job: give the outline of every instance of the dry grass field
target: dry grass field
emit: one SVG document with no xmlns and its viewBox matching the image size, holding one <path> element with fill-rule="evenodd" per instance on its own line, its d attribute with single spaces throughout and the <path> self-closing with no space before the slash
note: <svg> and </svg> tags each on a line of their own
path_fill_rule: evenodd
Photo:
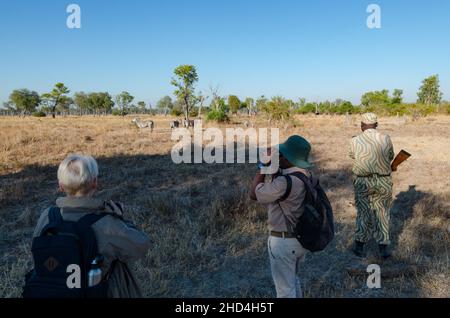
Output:
<svg viewBox="0 0 450 318">
<path fill-rule="evenodd" d="M 0 118 L 0 297 L 19 297 L 24 274 L 31 267 L 30 248 L 32 230 L 41 212 L 58 197 L 56 175 L 58 163 L 69 153 L 91 154 L 98 160 L 100 169 L 100 196 L 124 202 L 126 215 L 148 233 L 153 245 L 145 259 L 135 264 L 134 269 L 146 297 L 275 297 L 266 248 L 266 210 L 248 199 L 248 189 L 256 168 L 254 164 L 173 164 L 169 154 L 173 144 L 168 117 L 156 117 L 155 132 L 141 131 L 132 125 L 130 117 L 78 118 Z M 394 176 L 394 201 L 392 212 L 393 259 L 382 262 L 373 251 L 366 260 L 357 259 L 349 250 L 353 240 L 355 212 L 351 178 L 351 162 L 346 152 L 350 138 L 360 132 L 356 115 L 349 123 L 342 117 L 296 117 L 296 125 L 281 129 L 282 140 L 292 134 L 299 134 L 309 139 L 313 147 L 314 170 L 325 188 L 334 207 L 336 222 L 336 239 L 324 252 L 308 255 L 302 268 L 302 286 L 306 297 L 450 297 L 450 268 L 449 264 L 450 228 L 450 117 L 430 117 L 404 123 L 395 118 L 380 118 L 380 130 L 391 135 L 396 152 L 404 148 L 413 155 Z M 380 264 L 382 272 L 382 289 L 370 290 L 365 286 L 367 264 Z M 228 127 L 243 127 L 244 118 L 233 118 Z M 267 121 L 260 119 L 254 123 L 257 127 L 267 127 Z"/>
</svg>

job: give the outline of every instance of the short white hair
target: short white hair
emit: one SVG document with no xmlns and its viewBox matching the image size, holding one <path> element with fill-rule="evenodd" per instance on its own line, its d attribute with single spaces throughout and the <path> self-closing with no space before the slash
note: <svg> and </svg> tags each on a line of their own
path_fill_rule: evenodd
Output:
<svg viewBox="0 0 450 318">
<path fill-rule="evenodd" d="M 60 163 L 57 175 L 59 184 L 63 187 L 65 192 L 70 195 L 84 195 L 88 193 L 90 189 L 90 186 L 94 180 L 98 177 L 98 165 L 96 161 L 93 157 L 75 154 L 69 156 Z"/>
</svg>

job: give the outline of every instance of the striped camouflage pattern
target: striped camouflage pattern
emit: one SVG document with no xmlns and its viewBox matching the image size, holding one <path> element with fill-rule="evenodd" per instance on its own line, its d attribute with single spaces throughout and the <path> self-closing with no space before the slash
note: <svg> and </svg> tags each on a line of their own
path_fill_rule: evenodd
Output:
<svg viewBox="0 0 450 318">
<path fill-rule="evenodd" d="M 358 136 L 352 139 L 349 153 L 351 158 L 354 159 L 353 166 L 353 173 L 358 176 L 365 176 L 373 174 L 386 175 L 391 175 L 391 163 L 394 158 L 394 149 L 390 137 L 387 135 L 380 134 L 376 129 L 368 129 Z"/>
<path fill-rule="evenodd" d="M 394 151 L 390 136 L 379 133 L 376 129 L 368 129 L 358 136 L 352 139 L 350 147 L 350 156 L 353 160 L 354 187 L 355 189 L 355 200 L 357 211 L 355 240 L 361 242 L 368 242 L 373 236 L 378 244 L 389 244 L 389 233 L 390 211 L 392 200 L 392 192 L 391 163 L 394 158 Z"/>
<path fill-rule="evenodd" d="M 355 240 L 364 243 L 368 242 L 373 236 L 378 244 L 383 244 L 388 245 L 390 242 L 389 233 L 390 211 L 392 200 L 392 189 L 393 185 L 391 177 L 383 177 L 375 176 L 370 178 L 364 177 L 358 177 L 354 178 L 355 200 L 357 210 L 356 227 Z"/>
</svg>

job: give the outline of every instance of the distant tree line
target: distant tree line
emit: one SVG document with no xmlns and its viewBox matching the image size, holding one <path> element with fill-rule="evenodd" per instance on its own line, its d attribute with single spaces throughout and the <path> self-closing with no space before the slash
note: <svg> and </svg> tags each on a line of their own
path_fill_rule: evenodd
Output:
<svg viewBox="0 0 450 318">
<path fill-rule="evenodd" d="M 76 92 L 72 97 L 68 96 L 70 90 L 62 83 L 57 83 L 50 92 L 40 95 L 35 91 L 31 91 L 27 89 L 19 89 L 15 90 L 11 93 L 7 102 L 3 104 L 3 108 L 0 112 L 0 114 L 31 115 L 38 117 L 44 117 L 50 115 L 54 118 L 57 115 L 107 115 L 148 114 L 155 113 L 150 104 L 148 105 L 142 100 L 133 105 L 134 97 L 127 92 L 124 91 L 113 98 L 108 92 L 93 92 L 89 93 L 81 92 Z"/>
<path fill-rule="evenodd" d="M 220 96 L 218 89 L 211 88 L 209 96 L 205 96 L 200 92 L 195 92 L 195 85 L 198 80 L 197 68 L 192 65 L 181 65 L 175 69 L 171 83 L 175 88 L 174 94 L 176 98 L 165 96 L 158 101 L 155 108 L 143 101 L 133 103 L 135 97 L 125 91 L 113 97 L 107 92 L 77 92 L 71 97 L 67 94 L 71 91 L 62 83 L 57 83 L 51 91 L 41 95 L 36 92 L 25 89 L 14 90 L 9 97 L 9 101 L 4 104 L 0 114 L 32 115 L 36 116 L 77 115 L 99 115 L 156 114 L 188 117 L 200 117 L 221 122 L 228 121 L 230 117 L 237 114 L 250 116 L 262 113 L 266 114 L 271 121 L 283 121 L 295 114 L 350 114 L 366 112 L 375 112 L 381 115 L 412 115 L 416 114 L 425 115 L 436 113 L 445 113 L 450 114 L 450 103 L 441 100 L 443 95 L 440 89 L 439 76 L 434 75 L 424 79 L 417 95 L 417 102 L 413 104 L 403 103 L 403 89 L 394 89 L 391 95 L 389 90 L 373 91 L 362 94 L 360 105 L 354 105 L 349 101 L 338 99 L 334 101 L 308 102 L 303 97 L 295 101 L 280 96 L 276 96 L 269 99 L 264 96 L 254 99 L 250 97 L 240 100 L 237 95 Z"/>
</svg>

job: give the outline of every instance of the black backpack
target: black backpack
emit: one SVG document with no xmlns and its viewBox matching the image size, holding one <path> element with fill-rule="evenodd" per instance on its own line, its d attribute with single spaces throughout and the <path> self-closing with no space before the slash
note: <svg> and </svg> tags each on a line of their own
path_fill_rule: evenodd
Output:
<svg viewBox="0 0 450 318">
<path fill-rule="evenodd" d="M 94 231 L 91 226 L 100 219 L 109 214 L 88 214 L 76 222 L 68 221 L 63 220 L 59 208 L 53 207 L 48 211 L 49 223 L 42 230 L 39 236 L 34 238 L 32 244 L 32 252 L 34 263 L 34 269 L 27 274 L 25 278 L 25 284 L 22 295 L 25 298 L 105 298 L 107 295 L 107 280 L 105 279 L 100 283 L 93 287 L 88 287 L 88 274 L 92 260 L 99 256 L 97 242 Z M 68 267 L 75 264 L 79 266 L 81 273 L 81 288 L 68 288 L 67 281 L 72 272 L 68 271 Z"/>
<path fill-rule="evenodd" d="M 314 180 L 308 177 L 304 174 L 300 172 L 295 172 L 289 175 L 283 175 L 287 181 L 287 188 L 285 193 L 279 202 L 286 200 L 290 194 L 292 189 L 292 181 L 291 176 L 295 176 L 305 184 L 305 198 L 302 207 L 304 211 L 293 228 L 293 233 L 304 248 L 312 252 L 316 252 L 324 250 L 327 245 L 331 242 L 334 237 L 334 223 L 333 210 L 325 192 L 320 185 L 318 180 Z"/>
</svg>

